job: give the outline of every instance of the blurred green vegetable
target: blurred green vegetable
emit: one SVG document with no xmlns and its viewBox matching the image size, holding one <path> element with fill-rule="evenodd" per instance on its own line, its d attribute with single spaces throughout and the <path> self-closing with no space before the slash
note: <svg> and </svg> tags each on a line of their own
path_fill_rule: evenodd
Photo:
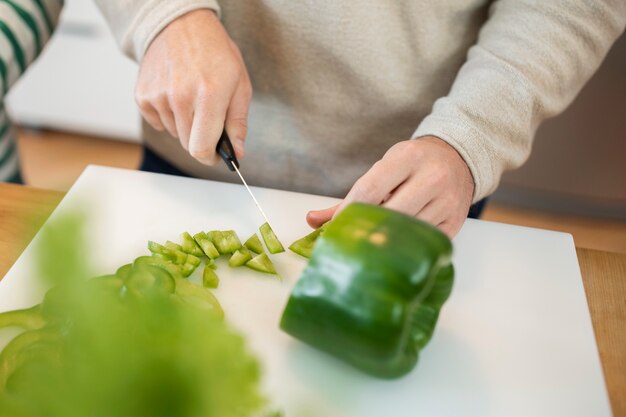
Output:
<svg viewBox="0 0 626 417">
<path fill-rule="evenodd" d="M 0 326 L 20 326 L 26 330 L 9 342 L 0 355 L 0 416 L 5 417 L 129 417 L 154 416 L 173 417 L 238 417 L 259 416 L 266 402 L 260 392 L 260 372 L 258 362 L 247 350 L 244 339 L 221 320 L 222 310 L 210 291 L 183 278 L 180 267 L 162 258 L 140 257 L 134 263 L 122 266 L 115 274 L 86 280 L 88 273 L 87 249 L 81 235 L 81 221 L 79 217 L 59 219 L 42 233 L 36 257 L 39 274 L 47 285 L 53 285 L 41 305 L 17 312 L 0 314 Z M 150 245 L 176 262 L 183 256 L 163 246 Z M 189 244 L 190 251 L 199 252 Z"/>
</svg>

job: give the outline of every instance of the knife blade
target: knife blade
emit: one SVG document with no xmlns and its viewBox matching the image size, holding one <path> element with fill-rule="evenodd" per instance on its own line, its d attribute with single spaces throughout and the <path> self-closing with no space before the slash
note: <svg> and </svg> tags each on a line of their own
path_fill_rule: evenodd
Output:
<svg viewBox="0 0 626 417">
<path fill-rule="evenodd" d="M 239 169 L 240 166 L 238 161 L 231 141 L 225 129 L 224 130 L 217 144 L 217 152 L 227 165 L 228 169 L 237 173 L 242 182 L 264 219 L 274 231 L 264 211 L 245 180 Z"/>
</svg>

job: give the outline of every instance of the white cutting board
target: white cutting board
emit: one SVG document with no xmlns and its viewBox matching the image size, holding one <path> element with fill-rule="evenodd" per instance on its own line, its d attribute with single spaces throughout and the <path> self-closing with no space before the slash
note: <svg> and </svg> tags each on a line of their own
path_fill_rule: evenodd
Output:
<svg viewBox="0 0 626 417">
<path fill-rule="evenodd" d="M 419 364 L 411 374 L 396 381 L 382 381 L 366 376 L 337 360 L 300 343 L 280 331 L 277 324 L 290 290 L 305 265 L 305 260 L 289 252 L 272 257 L 284 278 L 283 282 L 242 268 L 230 269 L 223 263 L 219 264 L 220 287 L 215 293 L 225 309 L 227 319 L 247 336 L 251 348 L 264 364 L 264 383 L 271 397 L 292 417 L 303 416 L 345 417 L 413 417 L 417 416 L 448 417 L 605 417 L 611 414 L 572 237 L 566 234 L 481 221 L 468 220 L 455 241 L 456 283 L 451 297 L 443 308 L 441 318 L 431 343 L 423 350 Z M 147 251 L 147 241 L 176 240 L 182 231 L 196 232 L 201 230 L 234 228 L 243 239 L 252 233 L 263 221 L 243 186 L 92 166 L 84 172 L 50 218 L 77 208 L 89 210 L 88 234 L 91 238 L 95 274 L 109 273 Z M 269 216 L 277 234 L 286 245 L 309 231 L 304 219 L 308 209 L 325 208 L 337 200 L 322 197 L 254 187 L 255 194 Z M 0 283 L 0 311 L 32 305 L 40 299 L 30 267 L 36 238 Z"/>
</svg>

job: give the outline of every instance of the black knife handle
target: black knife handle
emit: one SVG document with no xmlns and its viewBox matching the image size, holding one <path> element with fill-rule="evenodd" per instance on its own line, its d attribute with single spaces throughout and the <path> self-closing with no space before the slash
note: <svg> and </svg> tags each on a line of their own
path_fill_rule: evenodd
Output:
<svg viewBox="0 0 626 417">
<path fill-rule="evenodd" d="M 223 132 L 217 144 L 217 151 L 220 156 L 224 161 L 229 169 L 229 170 L 234 171 L 233 163 L 238 169 L 240 167 L 232 144 L 229 137 L 224 129 Z"/>
</svg>

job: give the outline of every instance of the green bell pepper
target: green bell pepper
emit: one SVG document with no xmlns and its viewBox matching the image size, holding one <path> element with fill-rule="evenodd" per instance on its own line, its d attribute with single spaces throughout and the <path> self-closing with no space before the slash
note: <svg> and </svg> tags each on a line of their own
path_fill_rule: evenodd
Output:
<svg viewBox="0 0 626 417">
<path fill-rule="evenodd" d="M 216 230 L 214 231 L 209 231 L 207 234 L 209 238 L 213 243 L 217 249 L 220 254 L 229 254 L 233 253 L 242 247 L 242 245 L 235 231 L 231 230 L 221 231 Z"/>
<path fill-rule="evenodd" d="M 289 247 L 291 251 L 304 257 L 310 259 L 316 242 L 321 233 L 323 232 L 325 225 L 310 233 L 304 237 L 292 243 Z"/>
<path fill-rule="evenodd" d="M 450 240 L 436 228 L 411 217 L 377 206 L 356 203 L 348 206 L 328 225 L 318 239 L 310 261 L 292 292 L 281 319 L 281 328 L 293 336 L 335 356 L 372 375 L 383 378 L 396 378 L 408 373 L 416 365 L 420 351 L 431 338 L 441 307 L 451 292 L 454 274 L 451 262 L 452 246 Z"/>
<path fill-rule="evenodd" d="M 247 262 L 252 259 L 252 252 L 246 248 L 242 247 L 233 254 L 229 260 L 229 267 L 239 267 L 243 265 Z"/>
<path fill-rule="evenodd" d="M 182 239 L 181 247 L 183 252 L 193 255 L 197 257 L 201 257 L 205 255 L 201 248 L 194 239 L 188 232 L 181 233 L 181 241 Z"/>
<path fill-rule="evenodd" d="M 259 238 L 255 232 L 250 238 L 245 241 L 244 246 L 249 250 L 257 254 L 260 254 L 264 252 L 262 244 Z"/>
<path fill-rule="evenodd" d="M 262 237 L 269 252 L 273 254 L 284 252 L 283 246 L 275 234 L 270 225 L 266 222 L 259 229 Z"/>
<path fill-rule="evenodd" d="M 207 264 L 204 268 L 203 273 L 203 286 L 206 288 L 212 288 L 214 289 L 218 287 L 219 283 L 219 278 L 215 271 L 216 270 Z"/>
<path fill-rule="evenodd" d="M 262 254 L 257 255 L 245 263 L 245 267 L 246 266 L 256 271 L 271 274 L 278 274 L 272 262 L 266 254 L 262 252 Z"/>
<path fill-rule="evenodd" d="M 200 232 L 192 236 L 201 249 L 204 254 L 210 259 L 214 259 L 219 258 L 220 254 L 213 243 L 205 232 Z"/>
</svg>

